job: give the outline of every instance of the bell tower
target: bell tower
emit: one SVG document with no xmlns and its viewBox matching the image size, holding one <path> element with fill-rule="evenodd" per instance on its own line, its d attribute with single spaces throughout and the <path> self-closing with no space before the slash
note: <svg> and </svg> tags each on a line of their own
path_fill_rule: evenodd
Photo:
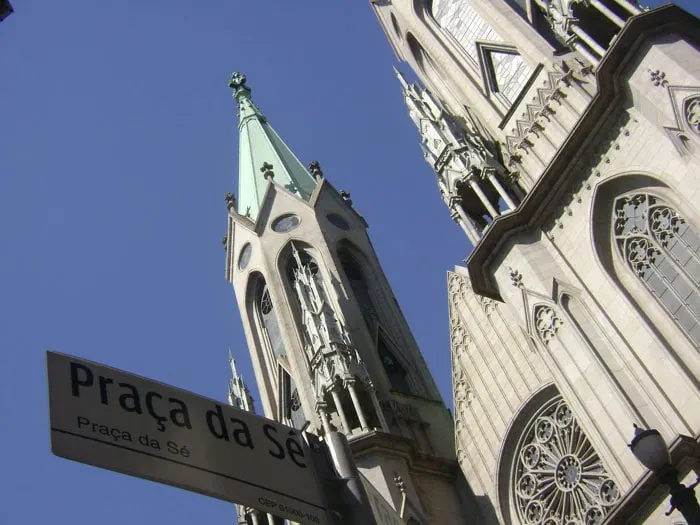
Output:
<svg viewBox="0 0 700 525">
<path fill-rule="evenodd" d="M 335 190 L 315 161 L 307 169 L 275 131 L 253 101 L 245 76 L 234 72 L 229 83 L 239 109 L 239 187 L 237 197 L 227 193 L 228 229 L 224 242 L 226 250 L 226 277 L 234 288 L 261 397 L 261 405 L 266 416 L 321 436 L 334 429 L 347 435 L 355 460 L 364 478 L 407 522 L 424 524 L 460 522 L 468 512 L 463 503 L 454 454 L 453 422 L 389 285 L 367 235 L 367 223 L 354 208 L 348 192 Z"/>
</svg>

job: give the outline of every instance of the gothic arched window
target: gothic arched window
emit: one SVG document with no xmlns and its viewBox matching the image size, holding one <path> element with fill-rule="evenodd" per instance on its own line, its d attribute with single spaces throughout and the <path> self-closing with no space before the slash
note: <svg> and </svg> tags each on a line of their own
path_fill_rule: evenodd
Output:
<svg viewBox="0 0 700 525">
<path fill-rule="evenodd" d="M 351 254 L 344 250 L 339 253 L 341 265 L 351 287 L 363 315 L 366 319 L 368 316 L 377 315 L 374 307 L 366 280 L 357 262 Z"/>
<path fill-rule="evenodd" d="M 635 192 L 618 197 L 613 205 L 613 237 L 619 253 L 628 267 L 662 306 L 673 320 L 696 345 L 700 345 L 700 236 L 684 218 L 663 199 L 648 193 Z"/>
<path fill-rule="evenodd" d="M 303 428 L 307 420 L 303 410 L 298 389 L 295 384 L 291 376 L 287 371 L 280 367 L 281 385 L 281 394 L 280 398 L 282 404 L 281 411 L 285 418 L 291 422 L 293 427 L 297 429 Z"/>
<path fill-rule="evenodd" d="M 596 451 L 584 432 L 571 409 L 559 394 L 541 404 L 525 424 L 514 453 L 508 486 L 508 493 L 511 506 L 511 517 L 518 516 L 516 522 L 526 524 L 575 523 L 600 524 L 620 498 L 620 491 L 614 480 L 609 476 Z"/>
<path fill-rule="evenodd" d="M 282 338 L 280 329 L 276 314 L 267 285 L 261 286 L 260 295 L 257 300 L 257 306 L 262 326 L 266 335 L 270 350 L 275 357 L 284 356 L 286 352 Z"/>
<path fill-rule="evenodd" d="M 379 333 L 377 343 L 378 351 L 383 367 L 393 389 L 405 393 L 411 393 L 412 391 L 408 379 L 408 374 L 404 368 L 389 349 L 387 344 L 384 339 L 383 334 Z"/>
</svg>

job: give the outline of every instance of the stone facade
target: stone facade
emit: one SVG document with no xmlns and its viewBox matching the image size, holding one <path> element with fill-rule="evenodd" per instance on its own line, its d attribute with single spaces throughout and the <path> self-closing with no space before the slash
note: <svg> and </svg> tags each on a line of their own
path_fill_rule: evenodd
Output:
<svg viewBox="0 0 700 525">
<path fill-rule="evenodd" d="M 495 196 L 494 213 L 483 213 L 462 186 L 443 199 L 474 248 L 463 266 L 448 274 L 457 458 L 483 514 L 478 523 L 528 524 L 581 523 L 684 523 L 677 511 L 667 518 L 667 493 L 637 461 L 626 446 L 633 434 L 633 424 L 658 429 L 671 449 L 673 461 L 688 482 L 700 472 L 700 222 L 700 22 L 674 5 L 648 11 L 623 0 L 599 2 L 451 2 L 461 8 L 449 10 L 446 0 L 432 3 L 378 0 L 371 3 L 398 57 L 412 67 L 428 90 L 404 84 L 404 96 L 421 135 L 424 151 L 447 121 L 461 123 L 461 133 L 451 133 L 443 154 L 425 156 L 440 177 L 447 172 L 441 158 L 458 159 L 465 147 L 461 135 L 485 143 L 499 180 L 516 207 Z M 531 71 L 529 78 L 503 96 L 483 72 L 494 72 L 494 63 L 473 50 L 484 44 L 483 38 L 509 47 L 528 67 L 515 65 L 509 71 Z M 478 171 L 476 180 L 485 186 L 489 180 Z M 437 101 L 438 110 L 431 109 L 428 99 Z"/>
</svg>

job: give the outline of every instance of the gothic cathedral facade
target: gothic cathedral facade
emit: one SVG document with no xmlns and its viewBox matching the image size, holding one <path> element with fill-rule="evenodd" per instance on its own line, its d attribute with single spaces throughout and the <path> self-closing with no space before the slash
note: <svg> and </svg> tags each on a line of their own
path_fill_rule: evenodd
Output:
<svg viewBox="0 0 700 525">
<path fill-rule="evenodd" d="M 672 460 L 687 484 L 700 473 L 700 22 L 673 4 L 650 10 L 626 0 L 371 0 L 371 5 L 398 59 L 411 67 L 425 88 L 410 83 L 398 72 L 409 114 L 420 132 L 423 155 L 436 173 L 440 196 L 473 248 L 463 265 L 448 274 L 457 458 L 480 507 L 479 524 L 684 524 L 677 511 L 667 518 L 668 493 L 629 451 L 634 425 L 658 429 L 670 448 Z"/>
<path fill-rule="evenodd" d="M 466 488 L 455 457 L 453 422 L 388 283 L 368 237 L 366 220 L 354 210 L 349 193 L 333 188 L 316 161 L 306 168 L 278 135 L 254 103 L 244 75 L 233 74 L 230 84 L 239 107 L 239 194 L 227 194 L 228 231 L 224 241 L 226 249 L 226 277 L 234 287 L 265 416 L 323 437 L 325 433 L 336 429 L 346 434 L 378 524 L 410 523 L 420 525 L 460 522 L 473 506 L 464 504 Z M 229 396 L 231 404 L 251 410 L 250 397 L 235 370 Z M 242 524 L 282 523 L 277 519 L 250 509 L 238 509 Z"/>
</svg>

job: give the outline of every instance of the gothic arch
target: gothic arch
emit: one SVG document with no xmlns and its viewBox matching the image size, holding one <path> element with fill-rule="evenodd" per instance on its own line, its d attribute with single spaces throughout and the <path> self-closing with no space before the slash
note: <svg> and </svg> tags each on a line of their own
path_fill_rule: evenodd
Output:
<svg viewBox="0 0 700 525">
<path fill-rule="evenodd" d="M 433 0 L 413 0 L 412 3 L 413 14 L 420 20 L 425 23 L 426 18 L 432 18 L 432 6 Z"/>
<path fill-rule="evenodd" d="M 499 456 L 497 482 L 498 503 L 504 523 L 549 523 L 547 518 L 555 516 L 547 513 L 548 504 L 554 503 L 551 507 L 576 520 L 587 523 L 598 523 L 620 499 L 620 492 L 615 482 L 608 473 L 577 419 L 554 384 L 547 384 L 537 391 L 524 403 L 509 425 Z M 571 500 L 575 500 L 579 505 L 571 506 Z"/>
<path fill-rule="evenodd" d="M 598 363 L 615 390 L 621 397 L 626 409 L 634 420 L 646 428 L 656 428 L 658 420 L 652 412 L 640 388 L 640 379 L 632 374 L 623 362 L 610 338 L 581 297 L 578 293 L 566 287 L 558 292 L 558 302 L 560 310 L 566 321 L 571 327 L 583 346 L 593 353 Z"/>
<path fill-rule="evenodd" d="M 676 334 L 681 335 L 696 349 L 700 344 L 700 288 L 700 241 L 698 219 L 669 187 L 654 177 L 642 173 L 618 175 L 596 187 L 591 213 L 593 247 L 604 270 L 628 300 L 644 318 L 668 348 L 672 347 L 670 340 L 678 341 Z"/>
<path fill-rule="evenodd" d="M 327 278 L 327 272 L 320 252 L 309 244 L 305 242 L 292 239 L 278 252 L 277 263 L 277 268 L 283 284 L 283 289 L 286 296 L 302 347 L 310 340 L 303 319 L 304 314 L 298 293 L 295 284 L 294 272 L 298 269 L 297 256 L 303 265 L 308 265 L 319 288 L 324 300 L 334 311 L 335 309 Z"/>
<path fill-rule="evenodd" d="M 286 243 L 278 253 L 276 262 L 277 270 L 281 278 L 286 296 L 293 312 L 296 320 L 300 321 L 300 313 L 299 306 L 291 274 L 293 267 L 296 266 L 293 254 L 295 249 L 300 254 L 302 261 L 312 264 L 323 289 L 326 290 L 326 278 L 321 255 L 318 250 L 309 244 L 303 241 L 293 239 Z"/>
<path fill-rule="evenodd" d="M 257 354 L 253 361 L 257 361 L 263 368 L 262 373 L 270 380 L 259 383 L 259 388 L 266 391 L 267 396 L 262 399 L 274 399 L 274 385 L 277 380 L 278 364 L 278 358 L 276 354 L 283 354 L 285 350 L 275 308 L 275 302 L 271 297 L 263 274 L 257 271 L 252 271 L 248 279 L 245 291 L 245 310 L 250 328 L 254 346 L 251 350 Z M 266 303 L 263 314 L 263 298 Z"/>
<path fill-rule="evenodd" d="M 399 391 L 429 396 L 429 390 L 420 376 L 414 372 L 414 367 L 400 349 L 407 342 L 402 340 L 401 334 L 396 332 L 393 327 L 402 325 L 402 320 L 396 316 L 402 314 L 393 296 L 377 284 L 381 282 L 380 276 L 375 274 L 375 268 L 381 270 L 358 248 L 348 240 L 343 240 L 338 243 L 336 252 L 345 281 L 349 286 L 346 290 L 353 295 L 359 306 L 364 319 L 376 345 L 382 366 L 393 388 Z M 397 308 L 392 308 L 391 301 Z"/>
</svg>

